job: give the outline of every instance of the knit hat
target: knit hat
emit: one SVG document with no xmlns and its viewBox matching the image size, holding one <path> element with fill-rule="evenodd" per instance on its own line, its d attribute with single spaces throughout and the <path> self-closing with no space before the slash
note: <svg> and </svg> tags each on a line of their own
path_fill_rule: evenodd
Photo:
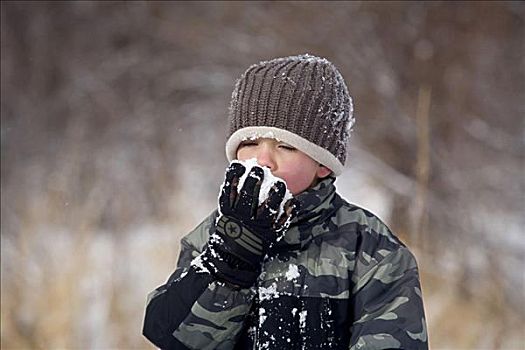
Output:
<svg viewBox="0 0 525 350">
<path fill-rule="evenodd" d="M 328 60 L 307 54 L 273 59 L 250 66 L 237 82 L 232 97 L 229 114 L 230 133 L 226 145 L 226 154 L 229 161 L 235 160 L 238 146 L 243 140 L 261 138 L 272 138 L 285 142 L 306 154 L 316 161 L 330 169 L 336 176 L 341 174 L 346 158 L 347 144 L 354 121 L 352 101 L 343 78 L 335 66 Z"/>
</svg>

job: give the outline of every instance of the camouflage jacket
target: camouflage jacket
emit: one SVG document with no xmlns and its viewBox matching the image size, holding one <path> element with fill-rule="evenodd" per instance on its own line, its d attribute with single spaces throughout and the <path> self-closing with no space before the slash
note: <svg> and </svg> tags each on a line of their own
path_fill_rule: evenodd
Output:
<svg viewBox="0 0 525 350">
<path fill-rule="evenodd" d="M 336 192 L 332 177 L 296 197 L 303 207 L 283 239 L 274 246 L 273 253 L 264 263 L 263 270 L 256 284 L 250 289 L 240 289 L 217 280 L 200 265 L 199 256 L 204 249 L 217 214 L 213 213 L 193 231 L 182 239 L 182 247 L 177 268 L 166 284 L 158 288 L 149 295 L 143 334 L 160 348 L 183 349 L 427 349 L 427 333 L 417 266 L 412 254 L 377 217 L 365 210 L 346 202 Z"/>
</svg>

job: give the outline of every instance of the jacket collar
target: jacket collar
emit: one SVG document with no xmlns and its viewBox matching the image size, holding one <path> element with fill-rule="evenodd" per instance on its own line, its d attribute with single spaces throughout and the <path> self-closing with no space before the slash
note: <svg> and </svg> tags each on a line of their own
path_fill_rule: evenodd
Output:
<svg viewBox="0 0 525 350">
<path fill-rule="evenodd" d="M 299 249 L 309 244 L 311 240 L 325 231 L 321 226 L 328 217 L 332 215 L 336 209 L 334 205 L 334 200 L 336 196 L 335 181 L 335 177 L 327 177 L 321 181 L 315 186 L 306 190 L 295 197 L 299 203 L 299 210 L 297 215 L 292 221 L 290 227 L 282 239 L 276 245 L 276 250 L 295 248 Z"/>
</svg>

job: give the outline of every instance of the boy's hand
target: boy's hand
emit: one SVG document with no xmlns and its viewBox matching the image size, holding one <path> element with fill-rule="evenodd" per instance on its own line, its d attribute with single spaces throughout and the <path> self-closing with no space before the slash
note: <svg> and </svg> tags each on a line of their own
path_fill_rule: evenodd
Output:
<svg viewBox="0 0 525 350">
<path fill-rule="evenodd" d="M 207 256 L 213 260 L 218 260 L 218 264 L 214 264 L 219 271 L 223 261 L 228 262 L 228 266 L 240 270 L 246 270 L 250 271 L 249 281 L 234 281 L 227 277 L 233 283 L 240 285 L 248 285 L 254 282 L 259 273 L 262 261 L 271 247 L 286 231 L 292 218 L 297 213 L 297 203 L 293 198 L 284 205 L 284 213 L 279 217 L 280 207 L 285 197 L 286 189 L 285 183 L 279 180 L 272 186 L 265 201 L 259 205 L 259 194 L 264 178 L 264 170 L 256 165 L 251 169 L 240 191 L 237 190 L 241 176 L 245 173 L 246 169 L 242 164 L 234 163 L 227 169 L 226 175 L 219 198 L 220 216 L 216 226 L 216 233 L 220 239 L 212 235 L 208 245 L 212 252 Z M 234 276 L 233 280 L 237 278 L 242 276 Z M 233 274 L 230 270 L 228 274 Z"/>
</svg>

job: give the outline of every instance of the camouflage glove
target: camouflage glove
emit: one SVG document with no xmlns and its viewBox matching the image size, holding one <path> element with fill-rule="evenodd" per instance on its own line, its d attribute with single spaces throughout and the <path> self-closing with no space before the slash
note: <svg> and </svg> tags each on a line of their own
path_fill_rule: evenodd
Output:
<svg viewBox="0 0 525 350">
<path fill-rule="evenodd" d="M 293 198 L 284 205 L 284 213 L 279 217 L 280 206 L 284 199 L 287 187 L 283 181 L 277 181 L 269 191 L 267 199 L 259 205 L 259 193 L 264 177 L 264 170 L 256 165 L 251 169 L 240 191 L 236 190 L 240 179 L 247 169 L 239 163 L 233 163 L 227 170 L 219 199 L 220 215 L 215 228 L 215 233 L 211 235 L 205 255 L 212 270 L 218 278 L 242 287 L 249 287 L 254 283 L 260 273 L 262 261 L 274 243 L 284 234 L 297 210 L 297 203 Z"/>
</svg>

